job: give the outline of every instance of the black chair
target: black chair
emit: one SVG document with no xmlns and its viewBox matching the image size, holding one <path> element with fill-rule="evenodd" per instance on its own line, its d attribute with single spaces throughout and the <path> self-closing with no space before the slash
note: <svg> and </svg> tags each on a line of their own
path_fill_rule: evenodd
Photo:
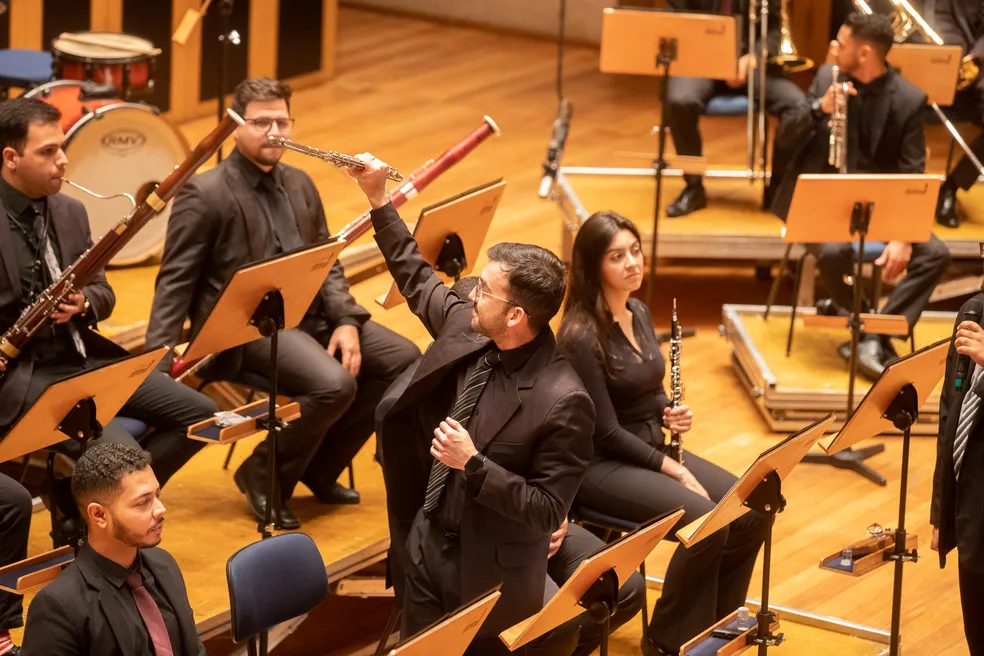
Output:
<svg viewBox="0 0 984 656">
<path fill-rule="evenodd" d="M 232 636 L 235 643 L 247 642 L 248 656 L 267 656 L 267 632 L 277 625 L 308 613 L 324 601 L 329 590 L 325 564 L 315 543 L 309 536 L 301 533 L 288 533 L 261 540 L 244 547 L 231 556 L 227 563 L 227 578 L 231 607 Z"/>
<path fill-rule="evenodd" d="M 227 382 L 246 388 L 247 392 L 245 401 L 248 405 L 254 401 L 257 393 L 266 394 L 270 388 L 270 383 L 268 379 L 261 375 L 247 371 L 241 371 L 236 380 Z M 231 461 L 237 442 L 230 443 L 222 468 L 227 470 Z M 348 468 L 350 489 L 355 490 L 354 463 L 350 461 Z M 202 391 L 208 384 L 221 384 L 226 381 L 204 381 L 198 386 L 198 391 Z"/>
<path fill-rule="evenodd" d="M 570 519 L 578 524 L 595 526 L 603 530 L 602 539 L 607 543 L 639 528 L 640 523 L 613 516 L 587 507 L 575 501 L 570 511 Z M 642 636 L 647 636 L 649 622 L 648 607 L 648 583 L 644 587 L 644 601 L 641 614 L 642 618 Z M 644 558 L 639 567 L 639 572 L 646 583 L 646 566 Z M 643 656 L 649 656 L 649 645 L 648 640 L 643 640 Z"/>
</svg>

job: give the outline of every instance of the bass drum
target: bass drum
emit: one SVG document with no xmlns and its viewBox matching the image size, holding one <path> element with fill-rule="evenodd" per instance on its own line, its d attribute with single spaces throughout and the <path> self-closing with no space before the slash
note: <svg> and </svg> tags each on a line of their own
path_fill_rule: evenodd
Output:
<svg viewBox="0 0 984 656">
<path fill-rule="evenodd" d="M 65 133 L 87 113 L 104 106 L 123 103 L 122 99 L 114 98 L 92 99 L 83 99 L 83 93 L 86 87 L 92 83 L 72 80 L 55 80 L 36 87 L 24 93 L 24 97 L 31 98 L 37 98 L 57 108 L 61 113 L 60 125 Z"/>
<path fill-rule="evenodd" d="M 65 177 L 98 193 L 105 194 L 128 192 L 134 196 L 139 206 L 164 178 L 183 162 L 191 150 L 185 138 L 152 108 L 142 104 L 118 103 L 101 107 L 85 115 L 67 131 L 64 149 L 69 161 Z M 171 203 L 133 237 L 111 262 L 116 267 L 143 263 L 161 254 Z M 63 185 L 62 193 L 80 200 L 86 208 L 94 241 L 106 233 L 122 218 L 130 213 L 130 203 L 124 198 L 108 200 L 96 199 L 69 185 Z"/>
</svg>

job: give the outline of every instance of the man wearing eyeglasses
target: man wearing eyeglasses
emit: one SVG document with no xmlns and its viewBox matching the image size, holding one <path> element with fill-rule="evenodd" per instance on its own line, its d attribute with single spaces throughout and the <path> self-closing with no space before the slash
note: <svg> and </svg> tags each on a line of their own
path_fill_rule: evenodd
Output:
<svg viewBox="0 0 984 656">
<path fill-rule="evenodd" d="M 245 264 L 326 240 L 329 236 L 324 209 L 315 185 L 305 172 L 279 162 L 284 148 L 268 144 L 268 136 L 289 136 L 293 121 L 290 115 L 291 88 L 277 80 L 259 78 L 243 80 L 234 91 L 232 107 L 247 123 L 235 131 L 236 148 L 219 166 L 192 179 L 177 197 L 171 214 L 147 335 L 147 345 L 178 344 L 184 321 L 190 316 L 192 337 L 202 326 L 220 291 L 236 270 Z M 371 321 L 369 313 L 354 301 L 342 265 L 336 262 L 298 328 L 281 332 L 278 348 L 280 388 L 301 405 L 301 415 L 280 436 L 276 457 L 281 495 L 281 513 L 274 521 L 282 529 L 299 529 L 299 522 L 284 502 L 290 498 L 298 482 L 304 482 L 323 504 L 358 504 L 359 494 L 337 483 L 337 478 L 373 432 L 373 411 L 386 388 L 420 353 L 411 342 Z M 247 375 L 269 377 L 270 341 L 267 337 L 221 353 L 201 374 L 208 380 L 240 380 Z M 235 473 L 236 484 L 245 494 L 249 510 L 261 521 L 267 505 L 269 443 L 260 444 Z"/>
</svg>

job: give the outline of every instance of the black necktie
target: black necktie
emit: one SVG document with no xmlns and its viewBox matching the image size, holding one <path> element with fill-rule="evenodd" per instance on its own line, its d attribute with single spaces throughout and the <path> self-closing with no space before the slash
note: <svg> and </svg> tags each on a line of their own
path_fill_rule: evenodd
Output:
<svg viewBox="0 0 984 656">
<path fill-rule="evenodd" d="M 62 269 L 54 250 L 46 222 L 46 209 L 43 203 L 31 204 L 36 218 L 34 223 L 36 236 L 39 245 L 43 253 L 43 257 L 53 284 L 62 278 Z M 65 324 L 71 337 L 74 347 L 83 358 L 87 355 L 85 344 L 76 325 L 71 321 Z"/>
<path fill-rule="evenodd" d="M 480 359 L 475 369 L 469 377 L 462 391 L 458 396 L 450 413 L 449 417 L 457 421 L 467 428 L 468 422 L 479 399 L 491 375 L 493 366 L 498 360 L 498 352 L 488 353 Z M 425 513 L 434 510 L 437 506 L 446 482 L 450 468 L 445 464 L 435 459 L 429 476 L 423 509 Z"/>
<path fill-rule="evenodd" d="M 303 243 L 294 215 L 293 211 L 285 194 L 277 185 L 272 175 L 266 173 L 261 179 L 259 187 L 269 200 L 270 218 L 275 235 L 281 247 L 281 252 L 287 252 L 302 247 Z"/>
</svg>

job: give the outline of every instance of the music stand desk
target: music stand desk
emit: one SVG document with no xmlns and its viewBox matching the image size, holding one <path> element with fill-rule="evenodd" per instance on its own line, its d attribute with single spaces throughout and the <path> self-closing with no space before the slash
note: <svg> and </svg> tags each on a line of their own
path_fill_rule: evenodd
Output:
<svg viewBox="0 0 984 656">
<path fill-rule="evenodd" d="M 908 355 L 888 365 L 877 382 L 869 389 L 857 409 L 830 443 L 824 448 L 828 454 L 834 454 L 859 442 L 873 437 L 892 428 L 893 422 L 884 416 L 892 402 L 904 386 L 911 384 L 916 388 L 919 408 L 923 405 L 944 374 L 948 347 L 950 339 L 946 338 Z"/>
<path fill-rule="evenodd" d="M 253 341 L 261 337 L 259 330 L 250 320 L 267 294 L 278 291 L 283 299 L 284 330 L 296 327 L 302 320 L 345 244 L 344 240 L 333 240 L 299 249 L 241 267 L 227 282 L 201 329 L 185 350 L 183 357 L 188 362 Z"/>
<path fill-rule="evenodd" d="M 489 227 L 505 189 L 506 182 L 502 178 L 471 189 L 423 209 L 413 229 L 413 235 L 422 257 L 436 269 L 439 265 L 438 260 L 447 238 L 452 235 L 457 235 L 463 247 L 465 261 L 458 275 L 466 275 L 471 272 L 481 253 L 481 247 L 487 235 Z M 394 280 L 387 291 L 375 301 L 387 310 L 405 302 Z M 451 278 L 440 273 L 441 277 Z"/>
<path fill-rule="evenodd" d="M 163 346 L 154 350 L 132 356 L 49 383 L 37 399 L 0 441 L 0 463 L 55 445 L 72 437 L 61 430 L 63 423 L 76 406 L 90 398 L 95 408 L 96 419 L 103 427 L 115 416 L 144 380 L 163 358 L 169 349 Z"/>
<path fill-rule="evenodd" d="M 607 572 L 614 570 L 620 587 L 637 570 L 639 566 L 684 514 L 683 510 L 679 509 L 646 526 L 624 536 L 619 540 L 603 548 L 580 564 L 574 573 L 538 613 L 503 631 L 499 637 L 511 652 L 516 650 L 587 610 L 580 602 L 596 582 Z"/>
<path fill-rule="evenodd" d="M 962 55 L 962 47 L 955 45 L 918 44 L 894 44 L 887 55 L 887 60 L 903 77 L 926 93 L 930 102 L 934 102 L 941 106 L 953 105 Z"/>
<path fill-rule="evenodd" d="M 189 426 L 187 433 L 187 438 L 216 445 L 223 445 L 230 444 L 257 434 L 263 431 L 257 424 L 263 418 L 269 415 L 269 399 L 261 399 L 231 411 L 245 418 L 243 422 L 226 426 L 221 425 L 217 416 Z M 297 419 L 301 416 L 299 403 L 292 402 L 283 406 L 278 405 L 276 409 L 276 417 L 288 423 Z"/>
<path fill-rule="evenodd" d="M 390 656 L 431 656 L 438 653 L 444 656 L 462 656 L 469 646 L 501 595 L 497 588 L 466 605 L 386 652 Z"/>
<path fill-rule="evenodd" d="M 685 547 L 690 547 L 742 516 L 750 510 L 744 504 L 767 475 L 774 470 L 782 481 L 787 477 L 804 456 L 821 437 L 827 428 L 834 420 L 834 416 L 832 412 L 825 417 L 798 431 L 761 454 L 757 458 L 715 507 L 712 511 L 677 531 L 676 536 Z"/>
<path fill-rule="evenodd" d="M 807 243 L 850 242 L 858 240 L 851 230 L 851 220 L 855 204 L 872 204 L 873 219 L 865 237 L 865 241 L 882 241 L 926 242 L 930 239 L 940 184 L 940 176 L 927 174 L 801 174 L 797 180 L 786 223 L 782 232 L 784 242 Z"/>
<path fill-rule="evenodd" d="M 673 75 L 724 80 L 736 79 L 738 57 L 737 22 L 734 16 L 727 16 L 642 9 L 624 9 L 606 8 L 603 13 L 600 61 L 600 72 L 657 76 L 662 74 L 657 62 L 661 40 L 672 39 L 677 42 L 676 56 L 672 63 Z"/>
</svg>

